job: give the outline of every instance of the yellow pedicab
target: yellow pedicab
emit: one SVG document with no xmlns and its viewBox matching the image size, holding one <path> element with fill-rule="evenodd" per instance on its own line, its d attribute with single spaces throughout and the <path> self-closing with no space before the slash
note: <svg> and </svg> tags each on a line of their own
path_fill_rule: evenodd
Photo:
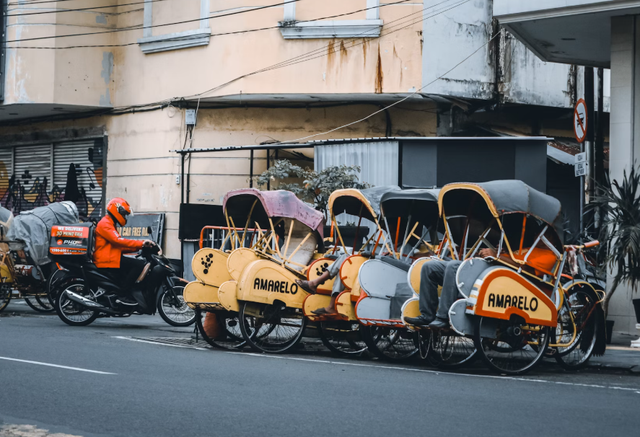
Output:
<svg viewBox="0 0 640 437">
<path fill-rule="evenodd" d="M 393 253 L 393 247 L 379 221 L 380 213 L 380 199 L 386 192 L 399 191 L 398 186 L 369 188 L 364 190 L 350 189 L 337 190 L 330 195 L 328 207 L 332 223 L 332 238 L 334 242 L 334 248 L 322 258 L 315 260 L 307 272 L 308 279 L 313 280 L 320 276 L 336 262 L 340 263 L 338 276 L 318 286 L 317 293 L 309 296 L 304 303 L 304 314 L 312 321 L 318 323 L 322 341 L 332 352 L 340 354 L 359 354 L 368 348 L 363 336 L 362 328 L 356 315 L 356 304 L 361 295 L 358 273 L 362 265 L 378 252 L 385 252 Z M 356 220 L 355 232 L 351 238 L 344 235 L 344 228 L 339 227 L 338 218 L 342 214 L 347 214 Z M 329 306 L 335 307 L 335 313 L 319 315 L 313 312 Z"/>
<path fill-rule="evenodd" d="M 363 335 L 371 351 L 376 355 L 384 359 L 399 360 L 410 358 L 418 352 L 418 336 L 414 330 L 408 330 L 401 320 L 402 309 L 406 302 L 416 296 L 418 289 L 413 290 L 410 283 L 410 271 L 419 271 L 419 267 L 436 255 L 438 243 L 437 226 L 439 218 L 437 203 L 439 189 L 414 189 L 412 190 L 391 190 L 381 196 L 380 203 L 383 225 L 389 240 L 389 249 L 373 259 L 366 261 L 359 270 L 358 279 L 361 290 L 361 294 L 355 309 L 357 318 L 363 325 Z"/>
<path fill-rule="evenodd" d="M 258 232 L 254 229 L 247 229 L 231 227 L 207 226 L 202 229 L 200 239 L 200 250 L 193 255 L 192 262 L 192 268 L 196 281 L 190 282 L 185 288 L 183 296 L 186 302 L 196 313 L 196 326 L 200 335 L 212 346 L 225 349 L 234 349 L 243 347 L 245 342 L 240 329 L 238 314 L 237 310 L 228 310 L 220 300 L 219 290 L 222 285 L 234 287 L 233 283 L 225 284 L 233 280 L 232 274 L 228 271 L 227 262 L 230 253 L 238 249 L 250 248 L 257 242 Z M 205 233 L 210 231 L 211 239 L 210 243 L 214 245 L 214 233 L 220 233 L 219 240 L 215 245 L 220 247 L 204 247 Z"/>
<path fill-rule="evenodd" d="M 445 186 L 440 192 L 439 205 L 447 234 L 447 243 L 453 259 L 464 260 L 458 269 L 456 279 L 458 289 L 463 298 L 456 301 L 449 310 L 450 326 L 459 334 L 473 339 L 478 352 L 490 369 L 503 374 L 522 374 L 534 367 L 544 355 L 558 320 L 558 313 L 563 297 L 560 281 L 564 258 L 563 254 L 560 201 L 529 187 L 521 181 L 505 180 L 482 183 L 456 183 Z M 467 222 L 460 232 L 453 232 L 448 221 L 448 216 L 465 216 Z M 476 258 L 481 249 L 489 249 L 496 256 Z"/>
<path fill-rule="evenodd" d="M 291 192 L 281 190 L 264 192 L 252 189 L 230 191 L 224 198 L 225 215 L 231 224 L 246 219 L 245 229 L 251 226 L 259 230 L 258 242 L 250 249 L 241 248 L 232 252 L 227 259 L 227 269 L 232 279 L 222 284 L 218 292 L 221 304 L 228 310 L 239 312 L 240 330 L 247 344 L 255 350 L 274 353 L 283 352 L 295 346 L 301 339 L 306 323 L 302 310 L 303 303 L 308 294 L 295 281 L 305 279 L 311 261 L 317 253 L 318 248 L 323 248 L 322 236 L 324 219 L 322 214 L 300 200 Z"/>
</svg>

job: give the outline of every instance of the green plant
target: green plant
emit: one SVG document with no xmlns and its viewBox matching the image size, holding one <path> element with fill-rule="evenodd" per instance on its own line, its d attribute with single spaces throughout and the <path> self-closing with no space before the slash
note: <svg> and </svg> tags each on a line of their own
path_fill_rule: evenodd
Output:
<svg viewBox="0 0 640 437">
<path fill-rule="evenodd" d="M 640 180 L 640 168 L 632 168 L 628 174 L 625 170 L 621 183 L 615 180 L 611 183 L 607 180 L 604 185 L 598 185 L 599 193 L 591 204 L 590 208 L 599 210 L 602 218 L 600 241 L 603 247 L 607 252 L 605 256 L 606 263 L 613 273 L 613 281 L 603 303 L 603 307 L 606 317 L 610 300 L 615 291 L 621 283 L 628 283 L 635 291 L 640 283 L 640 194 L 639 190 Z"/>
<path fill-rule="evenodd" d="M 328 167 L 319 172 L 296 165 L 287 160 L 277 160 L 274 165 L 255 178 L 256 185 L 260 187 L 266 186 L 271 181 L 271 188 L 292 191 L 299 199 L 313 204 L 316 209 L 322 212 L 327 219 L 327 206 L 329 197 L 333 191 L 346 188 L 364 189 L 369 187 L 369 184 L 360 182 L 358 177 L 361 167 L 344 165 Z"/>
</svg>

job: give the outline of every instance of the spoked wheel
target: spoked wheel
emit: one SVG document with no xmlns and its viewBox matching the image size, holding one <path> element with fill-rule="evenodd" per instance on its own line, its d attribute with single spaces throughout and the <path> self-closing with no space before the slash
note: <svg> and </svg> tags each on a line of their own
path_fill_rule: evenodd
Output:
<svg viewBox="0 0 640 437">
<path fill-rule="evenodd" d="M 85 326 L 90 324 L 98 317 L 98 312 L 89 309 L 83 305 L 74 301 L 69 298 L 68 291 L 88 299 L 95 300 L 92 291 L 81 281 L 76 280 L 70 283 L 61 291 L 56 300 L 55 305 L 56 312 L 62 321 L 71 326 Z"/>
<path fill-rule="evenodd" d="M 63 280 L 68 278 L 68 271 L 64 270 L 55 270 L 50 276 L 47 282 L 47 297 L 53 309 L 55 304 L 55 300 L 59 291 L 59 287 Z"/>
<path fill-rule="evenodd" d="M 418 333 L 403 328 L 387 327 L 369 325 L 361 327 L 363 338 L 371 352 L 380 358 L 392 361 L 400 361 L 409 359 L 419 352 L 419 346 Z"/>
<path fill-rule="evenodd" d="M 239 317 L 240 321 L 240 329 L 247 344 L 256 351 L 272 353 L 282 353 L 294 347 L 300 340 L 307 322 L 301 312 L 290 309 L 283 304 L 275 304 L 264 307 L 258 311 L 256 303 L 246 302 L 241 305 Z"/>
<path fill-rule="evenodd" d="M 25 296 L 24 300 L 27 304 L 30 307 L 34 310 L 38 312 L 45 313 L 53 312 L 55 308 L 51 305 L 46 297 L 37 295 L 38 296 Z"/>
<path fill-rule="evenodd" d="M 549 342 L 549 328 L 544 326 L 526 324 L 520 321 L 508 321 L 479 317 L 476 326 L 474 336 L 475 346 L 478 352 L 490 369 L 501 374 L 516 375 L 524 374 L 532 369 L 542 358 Z"/>
<path fill-rule="evenodd" d="M 459 335 L 452 331 L 448 330 L 446 331 L 436 331 L 431 334 L 431 345 L 429 357 L 429 361 L 436 367 L 448 369 L 452 369 L 473 363 L 477 356 L 477 351 L 473 339 Z"/>
<path fill-rule="evenodd" d="M 596 318 L 595 314 L 597 299 L 593 294 L 583 289 L 579 289 L 567 297 L 566 303 L 559 313 L 559 322 L 556 331 L 556 343 L 559 345 L 554 356 L 557 362 L 563 367 L 570 370 L 575 370 L 585 366 L 593 353 L 596 341 Z"/>
<path fill-rule="evenodd" d="M 242 335 L 240 328 L 239 318 L 237 313 L 228 312 L 222 311 L 208 312 L 196 307 L 195 314 L 195 319 L 197 328 L 201 336 L 212 346 L 217 348 L 230 350 L 242 348 L 246 343 Z M 206 332 L 204 326 L 204 319 L 208 314 L 215 315 L 218 333 L 213 337 Z"/>
<path fill-rule="evenodd" d="M 368 348 L 362 337 L 360 329 L 361 325 L 357 322 L 345 321 L 325 321 L 319 323 L 319 327 L 320 337 L 324 345 L 333 353 L 337 355 L 360 355 Z"/>
<path fill-rule="evenodd" d="M 183 296 L 184 286 L 175 286 L 172 288 L 165 287 L 158 301 L 158 311 L 163 320 L 172 326 L 181 327 L 189 326 L 195 322 L 196 318 L 195 312 L 185 303 Z"/>
<path fill-rule="evenodd" d="M 2 312 L 8 305 L 11 300 L 12 295 L 12 291 L 11 287 L 7 284 L 1 284 L 0 287 L 0 312 Z"/>
</svg>

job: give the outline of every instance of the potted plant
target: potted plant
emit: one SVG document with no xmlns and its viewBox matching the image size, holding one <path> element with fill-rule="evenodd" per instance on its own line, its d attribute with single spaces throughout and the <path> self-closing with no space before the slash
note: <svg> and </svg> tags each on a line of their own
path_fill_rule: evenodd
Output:
<svg viewBox="0 0 640 437">
<path fill-rule="evenodd" d="M 626 283 L 635 291 L 640 283 L 640 177 L 639 168 L 632 168 L 629 174 L 625 171 L 621 182 L 614 180 L 611 184 L 607 178 L 606 184 L 597 186 L 599 191 L 590 208 L 599 210 L 602 219 L 600 235 L 600 241 L 603 248 L 606 252 L 605 261 L 613 276 L 613 281 L 603 301 L 603 308 L 606 318 L 611 298 L 620 284 Z M 636 317 L 640 322 L 639 305 L 634 304 L 636 311 Z"/>
</svg>

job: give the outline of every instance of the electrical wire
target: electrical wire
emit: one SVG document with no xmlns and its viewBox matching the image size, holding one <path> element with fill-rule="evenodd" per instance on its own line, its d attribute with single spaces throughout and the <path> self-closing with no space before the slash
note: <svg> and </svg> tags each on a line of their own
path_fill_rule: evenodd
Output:
<svg viewBox="0 0 640 437">
<path fill-rule="evenodd" d="M 364 121 L 405 101 L 424 90 L 426 88 L 439 80 L 443 79 L 447 75 L 465 62 L 481 50 L 490 44 L 496 37 L 500 35 L 500 31 L 499 31 L 485 43 L 461 61 L 456 64 L 440 76 L 398 101 L 388 105 L 360 119 L 335 128 L 328 131 L 311 135 L 293 140 L 281 142 L 278 144 L 286 144 L 297 143 L 319 136 L 329 134 Z"/>
<path fill-rule="evenodd" d="M 143 29 L 148 29 L 171 26 L 221 18 L 248 13 L 276 7 L 280 7 L 287 4 L 296 3 L 303 0 L 286 0 L 283 2 L 261 6 L 246 10 L 235 11 L 217 15 L 212 15 L 205 17 L 161 24 L 144 26 L 145 25 L 139 25 L 112 29 L 96 32 L 79 33 L 73 34 L 46 36 L 12 40 L 7 40 L 6 43 L 26 42 L 31 41 L 86 36 L 117 33 Z"/>
<path fill-rule="evenodd" d="M 185 97 L 185 99 L 200 97 L 219 90 L 239 80 L 268 71 L 272 71 L 278 69 L 327 56 L 341 50 L 341 47 L 330 49 L 331 45 L 327 45 L 295 57 L 235 78 L 213 88 L 207 90 L 200 93 Z M 399 23 L 393 26 L 389 26 L 389 24 L 396 23 L 404 20 L 411 16 L 424 13 L 425 10 L 434 8 L 442 4 L 450 2 L 452 0 L 444 0 L 442 2 L 409 14 L 391 22 L 386 25 L 386 31 L 378 38 L 383 38 L 390 34 L 397 32 L 420 22 L 434 17 L 450 10 L 472 0 L 464 0 L 457 3 L 452 6 L 437 12 L 432 15 L 418 19 L 406 25 Z M 363 40 L 368 32 L 366 31 L 344 44 L 346 48 L 352 48 L 361 45 L 366 44 L 368 40 Z M 397 25 L 402 27 L 394 29 Z M 351 43 L 349 47 L 346 46 Z"/>
<path fill-rule="evenodd" d="M 136 40 L 135 42 L 115 44 L 76 45 L 72 46 L 57 47 L 45 46 L 7 46 L 8 49 L 24 49 L 47 50 L 58 50 L 88 48 L 113 48 L 140 45 Z M 301 23 L 327 20 L 355 14 L 373 9 L 378 9 L 388 6 L 392 6 L 408 2 L 414 0 L 400 0 L 395 2 L 364 8 L 344 13 L 314 18 L 307 20 L 299 20 L 295 23 Z M 282 25 L 275 25 L 266 27 L 244 30 L 233 31 L 218 33 L 212 33 L 209 37 L 214 37 L 250 33 L 268 30 L 281 29 Z M 163 41 L 188 41 L 194 39 L 202 39 L 202 34 L 197 36 L 168 38 Z M 139 25 L 137 29 L 142 29 Z M 18 40 L 22 42 L 27 40 Z"/>
<path fill-rule="evenodd" d="M 199 97 L 224 87 L 240 79 L 258 74 L 264 71 L 270 71 L 325 56 L 336 52 L 327 52 L 327 45 L 320 48 L 273 65 L 238 77 L 218 86 L 194 95 L 186 97 L 167 99 L 151 103 L 136 105 L 132 105 L 101 110 L 81 115 L 75 115 L 76 118 L 82 117 L 82 118 L 109 114 L 114 115 L 128 114 L 138 112 L 147 112 L 162 109 L 180 102 L 186 102 L 187 99 Z M 472 0 L 464 0 L 445 9 L 441 10 L 434 14 L 412 22 L 397 29 L 387 32 L 379 37 L 380 40 L 388 35 L 404 29 L 417 23 L 439 15 L 463 4 L 467 3 Z M 390 22 L 388 24 L 399 22 L 419 13 L 424 13 L 426 10 L 434 8 L 445 3 L 449 3 L 452 0 L 446 0 L 428 7 L 424 7 L 417 11 Z M 364 119 L 354 122 L 349 125 L 363 121 L 385 110 L 382 109 L 373 113 Z M 401 100 L 388 107 L 395 106 L 408 98 Z M 312 56 L 322 51 L 325 53 L 318 56 Z M 414 93 L 415 94 L 434 82 L 432 82 Z M 346 125 L 331 131 L 338 130 L 348 126 Z M 396 27 L 405 23 L 401 23 L 391 27 Z M 366 40 L 359 44 L 366 44 Z M 357 37 L 351 40 L 356 41 Z"/>
<path fill-rule="evenodd" d="M 73 12 L 92 11 L 100 9 L 106 9 L 138 5 L 144 4 L 150 2 L 154 3 L 161 2 L 169 0 L 149 0 L 145 1 L 140 1 L 131 3 L 106 6 L 100 6 L 80 8 L 64 9 L 57 9 L 46 11 L 31 12 L 10 14 L 4 16 L 8 18 L 13 17 L 20 17 L 36 15 L 53 14 Z M 16 6 L 20 5 L 24 6 L 26 4 L 17 4 Z M 32 3 L 27 3 L 28 5 Z"/>
</svg>

